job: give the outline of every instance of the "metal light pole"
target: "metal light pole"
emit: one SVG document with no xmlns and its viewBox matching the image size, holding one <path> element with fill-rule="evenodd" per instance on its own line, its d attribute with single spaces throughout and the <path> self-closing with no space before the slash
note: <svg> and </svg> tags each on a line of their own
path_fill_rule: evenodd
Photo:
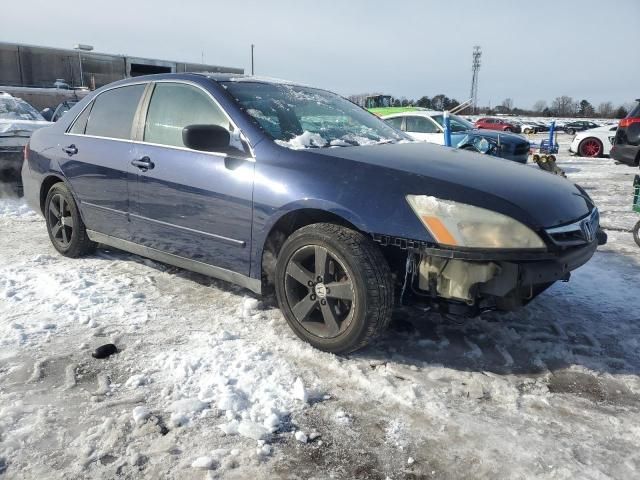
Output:
<svg viewBox="0 0 640 480">
<path fill-rule="evenodd" d="M 91 51 L 93 50 L 93 46 L 84 44 L 78 44 L 74 46 L 74 49 L 78 51 L 79 64 L 80 74 L 80 79 L 81 87 L 84 87 L 83 71 L 82 62 L 81 51 Z"/>
<path fill-rule="evenodd" d="M 254 44 L 251 44 L 251 74 L 253 77 L 254 73 Z"/>
</svg>

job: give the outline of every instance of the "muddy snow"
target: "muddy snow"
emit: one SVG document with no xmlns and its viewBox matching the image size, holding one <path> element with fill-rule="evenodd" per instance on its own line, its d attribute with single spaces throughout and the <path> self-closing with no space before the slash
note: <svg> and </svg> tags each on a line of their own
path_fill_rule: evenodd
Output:
<svg viewBox="0 0 640 480">
<path fill-rule="evenodd" d="M 370 347 L 345 358 L 316 351 L 294 337 L 277 308 L 237 287 L 121 252 L 102 249 L 82 260 L 62 258 L 51 248 L 42 218 L 16 199 L 0 200 L 0 478 L 104 479 L 119 478 L 328 478 L 353 479 L 473 478 L 624 479 L 640 477 L 640 300 L 636 291 L 640 278 L 640 252 L 629 232 L 639 217 L 630 211 L 634 169 L 603 159 L 572 158 L 563 153 L 559 163 L 571 180 L 582 185 L 597 202 L 610 241 L 566 283 L 557 284 L 520 312 L 507 315 L 491 314 L 459 324 L 411 310 L 397 311 L 390 332 Z M 103 360 L 91 358 L 95 347 L 113 342 L 120 351 Z M 560 135 L 564 153 L 572 137 Z"/>
</svg>

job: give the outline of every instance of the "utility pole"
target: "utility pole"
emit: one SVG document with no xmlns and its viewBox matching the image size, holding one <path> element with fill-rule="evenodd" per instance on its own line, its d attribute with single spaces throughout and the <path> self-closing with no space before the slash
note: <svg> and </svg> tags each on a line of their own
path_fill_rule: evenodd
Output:
<svg viewBox="0 0 640 480">
<path fill-rule="evenodd" d="M 251 44 L 251 74 L 253 77 L 254 73 L 254 44 Z"/>
<path fill-rule="evenodd" d="M 472 67 L 472 78 L 471 89 L 470 93 L 472 114 L 475 114 L 477 110 L 478 82 L 478 74 L 481 64 L 480 59 L 482 54 L 480 46 L 477 45 L 473 47 L 473 51 L 472 58 L 473 56 Z"/>
<path fill-rule="evenodd" d="M 84 44 L 78 44 L 74 46 L 74 49 L 78 51 L 79 66 L 81 87 L 84 87 L 83 69 L 81 51 L 91 51 L 93 50 L 93 46 Z"/>
</svg>

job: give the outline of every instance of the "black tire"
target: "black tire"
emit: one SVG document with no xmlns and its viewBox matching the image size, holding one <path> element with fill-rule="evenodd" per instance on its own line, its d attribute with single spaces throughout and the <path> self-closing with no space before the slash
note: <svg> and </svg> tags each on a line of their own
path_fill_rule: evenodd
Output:
<svg viewBox="0 0 640 480">
<path fill-rule="evenodd" d="M 504 132 L 511 133 L 513 130 L 510 128 L 508 127 L 504 129 Z"/>
<path fill-rule="evenodd" d="M 636 243 L 640 248 L 640 221 L 638 221 L 635 225 L 633 229 L 633 236 Z"/>
<path fill-rule="evenodd" d="M 570 128 L 566 130 L 566 133 L 570 135 L 575 135 L 576 132 L 575 129 Z"/>
<path fill-rule="evenodd" d="M 319 223 L 303 227 L 292 234 L 285 242 L 278 256 L 276 267 L 275 286 L 278 303 L 285 318 L 296 335 L 320 350 L 341 354 L 352 352 L 365 346 L 375 337 L 387 328 L 390 321 L 393 304 L 393 290 L 390 269 L 380 250 L 370 238 L 361 233 L 339 225 L 324 223 Z M 338 290 L 337 284 L 348 285 L 348 294 L 340 297 L 329 289 Z M 300 321 L 294 312 L 294 308 L 304 312 Z M 300 265 L 304 267 L 301 278 L 298 274 Z M 315 265 L 322 263 L 322 269 Z M 338 271 L 342 277 L 338 281 Z M 324 272 L 325 277 L 317 275 Z M 325 315 L 329 315 L 330 322 Z"/>
<path fill-rule="evenodd" d="M 96 244 L 88 238 L 85 227 L 74 199 L 69 189 L 63 182 L 53 184 L 47 195 L 45 202 L 44 214 L 48 233 L 51 243 L 60 254 L 72 258 L 81 257 L 95 250 Z"/>
</svg>

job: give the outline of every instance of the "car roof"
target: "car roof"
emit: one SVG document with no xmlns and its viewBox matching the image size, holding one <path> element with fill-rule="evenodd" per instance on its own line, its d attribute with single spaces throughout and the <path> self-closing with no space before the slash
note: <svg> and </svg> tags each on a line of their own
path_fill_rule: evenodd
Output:
<svg viewBox="0 0 640 480">
<path fill-rule="evenodd" d="M 308 87 L 308 85 L 296 82 L 275 78 L 259 76 L 254 76 L 242 74 L 211 72 L 178 72 L 176 73 L 166 73 L 145 75 L 128 78 L 115 82 L 109 85 L 122 85 L 144 81 L 197 78 L 206 78 L 218 82 L 246 82 L 290 85 Z"/>
<path fill-rule="evenodd" d="M 165 73 L 145 75 L 131 77 L 116 81 L 99 88 L 95 92 L 99 92 L 107 89 L 144 82 L 168 80 L 192 80 L 209 80 L 217 83 L 222 82 L 244 82 L 259 83 L 275 85 L 287 85 L 314 89 L 331 93 L 330 91 L 322 88 L 309 86 L 301 83 L 275 78 L 230 73 L 208 72 L 178 72 L 174 73 Z"/>
<path fill-rule="evenodd" d="M 444 113 L 440 111 L 421 109 L 419 110 L 414 110 L 402 112 L 395 113 L 387 115 L 383 115 L 381 118 L 387 119 L 388 118 L 399 117 L 412 116 L 416 116 L 431 117 L 435 115 L 441 115 Z"/>
</svg>

